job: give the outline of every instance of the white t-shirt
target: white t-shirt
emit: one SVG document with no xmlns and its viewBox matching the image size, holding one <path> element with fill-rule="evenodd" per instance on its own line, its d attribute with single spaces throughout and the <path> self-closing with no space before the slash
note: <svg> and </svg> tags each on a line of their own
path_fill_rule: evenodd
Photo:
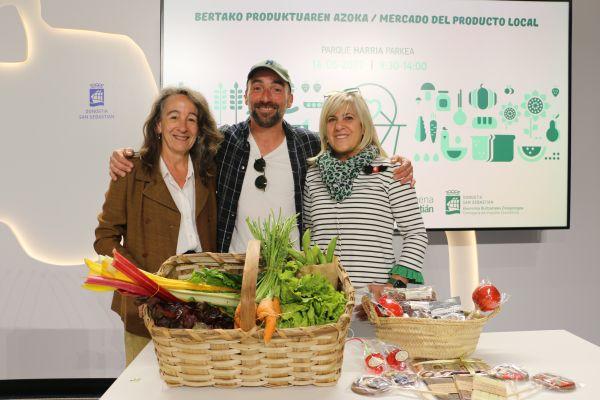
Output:
<svg viewBox="0 0 600 400">
<path fill-rule="evenodd" d="M 202 248 L 200 242 L 195 219 L 195 182 L 193 165 L 190 157 L 188 155 L 188 170 L 184 187 L 180 188 L 161 157 L 160 158 L 160 170 L 166 185 L 181 215 L 177 245 L 176 254 L 182 254 L 189 250 L 193 250 L 197 252 L 202 252 Z"/>
<path fill-rule="evenodd" d="M 267 183 L 265 190 L 258 189 L 255 185 L 256 178 L 262 174 L 255 170 L 253 166 L 256 159 L 261 158 L 261 153 L 251 133 L 248 138 L 250 149 L 249 159 L 238 204 L 237 215 L 229 250 L 232 253 L 245 253 L 248 241 L 254 239 L 246 223 L 246 218 L 265 220 L 272 210 L 276 218 L 279 214 L 280 209 L 282 217 L 287 217 L 296 213 L 294 194 L 294 184 L 287 143 L 286 139 L 275 149 L 264 157 L 266 165 L 264 170 Z M 294 241 L 298 241 L 298 229 L 293 229 L 291 237 Z"/>
</svg>

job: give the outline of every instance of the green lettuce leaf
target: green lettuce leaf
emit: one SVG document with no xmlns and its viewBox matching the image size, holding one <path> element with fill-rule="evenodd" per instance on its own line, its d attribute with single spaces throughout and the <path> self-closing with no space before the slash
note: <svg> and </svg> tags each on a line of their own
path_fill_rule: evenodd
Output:
<svg viewBox="0 0 600 400">
<path fill-rule="evenodd" d="M 278 328 L 286 328 L 319 325 L 337 322 L 340 316 L 345 310 L 346 300 L 344 293 L 337 291 L 326 278 L 319 274 L 310 274 L 297 278 L 292 270 L 280 272 L 281 290 L 281 301 L 282 315 L 278 323 Z"/>
<path fill-rule="evenodd" d="M 202 268 L 202 269 L 194 271 L 192 275 L 188 280 L 193 283 L 198 284 L 205 284 L 215 286 L 222 286 L 231 288 L 241 290 L 242 276 L 237 274 L 232 274 L 214 269 L 206 268 Z"/>
</svg>

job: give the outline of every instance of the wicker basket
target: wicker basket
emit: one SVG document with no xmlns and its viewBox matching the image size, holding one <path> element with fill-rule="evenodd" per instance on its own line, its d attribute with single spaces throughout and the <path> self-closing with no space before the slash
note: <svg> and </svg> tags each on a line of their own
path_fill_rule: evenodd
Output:
<svg viewBox="0 0 600 400">
<path fill-rule="evenodd" d="M 419 318 L 386 317 L 380 318 L 376 313 L 371 301 L 365 295 L 361 300 L 369 319 L 376 326 L 376 336 L 381 340 L 399 345 L 408 352 L 411 358 L 444 359 L 454 359 L 468 356 L 475 351 L 482 329 L 486 322 L 497 314 L 501 310 L 498 308 L 489 315 L 476 319 L 461 321 Z"/>
<path fill-rule="evenodd" d="M 233 388 L 243 386 L 274 386 L 311 385 L 324 386 L 335 385 L 340 376 L 345 341 L 354 304 L 354 290 L 347 274 L 336 260 L 340 284 L 348 300 L 345 311 L 335 324 L 298 328 L 278 329 L 268 345 L 263 344 L 263 330 L 255 327 L 246 332 L 241 329 L 172 329 L 156 326 L 149 315 L 146 305 L 143 309 L 144 322 L 152 337 L 162 378 L 169 386 L 211 386 Z M 197 267 L 202 266 L 238 273 L 248 268 L 244 254 L 201 253 L 171 257 L 159 268 L 158 275 L 185 280 Z M 259 258 L 249 256 L 248 260 Z"/>
</svg>

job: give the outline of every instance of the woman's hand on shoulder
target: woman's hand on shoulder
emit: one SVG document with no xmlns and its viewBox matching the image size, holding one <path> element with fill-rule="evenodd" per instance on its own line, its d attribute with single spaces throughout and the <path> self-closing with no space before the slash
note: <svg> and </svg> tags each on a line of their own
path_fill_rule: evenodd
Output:
<svg viewBox="0 0 600 400">
<path fill-rule="evenodd" d="M 401 182 L 403 184 L 410 184 L 414 188 L 416 181 L 413 175 L 413 168 L 412 164 L 410 160 L 404 157 L 397 155 L 395 155 L 390 158 L 390 162 L 395 165 L 393 172 L 394 179 Z"/>
<path fill-rule="evenodd" d="M 130 159 L 134 154 L 133 149 L 129 148 L 122 148 L 116 150 L 112 152 L 110 159 L 109 168 L 109 173 L 113 181 L 115 181 L 120 177 L 125 177 L 133 168 L 133 164 Z"/>
</svg>

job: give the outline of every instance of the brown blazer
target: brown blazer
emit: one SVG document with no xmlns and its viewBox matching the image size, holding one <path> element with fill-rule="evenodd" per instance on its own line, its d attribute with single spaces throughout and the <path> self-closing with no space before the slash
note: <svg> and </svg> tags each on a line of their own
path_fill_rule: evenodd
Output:
<svg viewBox="0 0 600 400">
<path fill-rule="evenodd" d="M 111 181 L 101 213 L 98 217 L 99 224 L 95 231 L 94 248 L 98 254 L 112 256 L 112 250 L 115 248 L 140 268 L 155 273 L 165 260 L 176 253 L 177 243 L 181 216 L 169 192 L 158 167 L 152 174 L 147 174 L 141 166 L 141 161 L 137 158 L 132 160 L 134 164 L 133 172 L 115 181 Z M 195 172 L 196 202 L 195 208 L 198 233 L 203 251 L 216 251 L 216 196 L 214 179 L 210 179 L 205 186 Z M 136 335 L 149 336 L 132 298 L 123 296 L 115 292 L 111 309 L 119 314 L 125 325 L 125 330 Z"/>
</svg>

